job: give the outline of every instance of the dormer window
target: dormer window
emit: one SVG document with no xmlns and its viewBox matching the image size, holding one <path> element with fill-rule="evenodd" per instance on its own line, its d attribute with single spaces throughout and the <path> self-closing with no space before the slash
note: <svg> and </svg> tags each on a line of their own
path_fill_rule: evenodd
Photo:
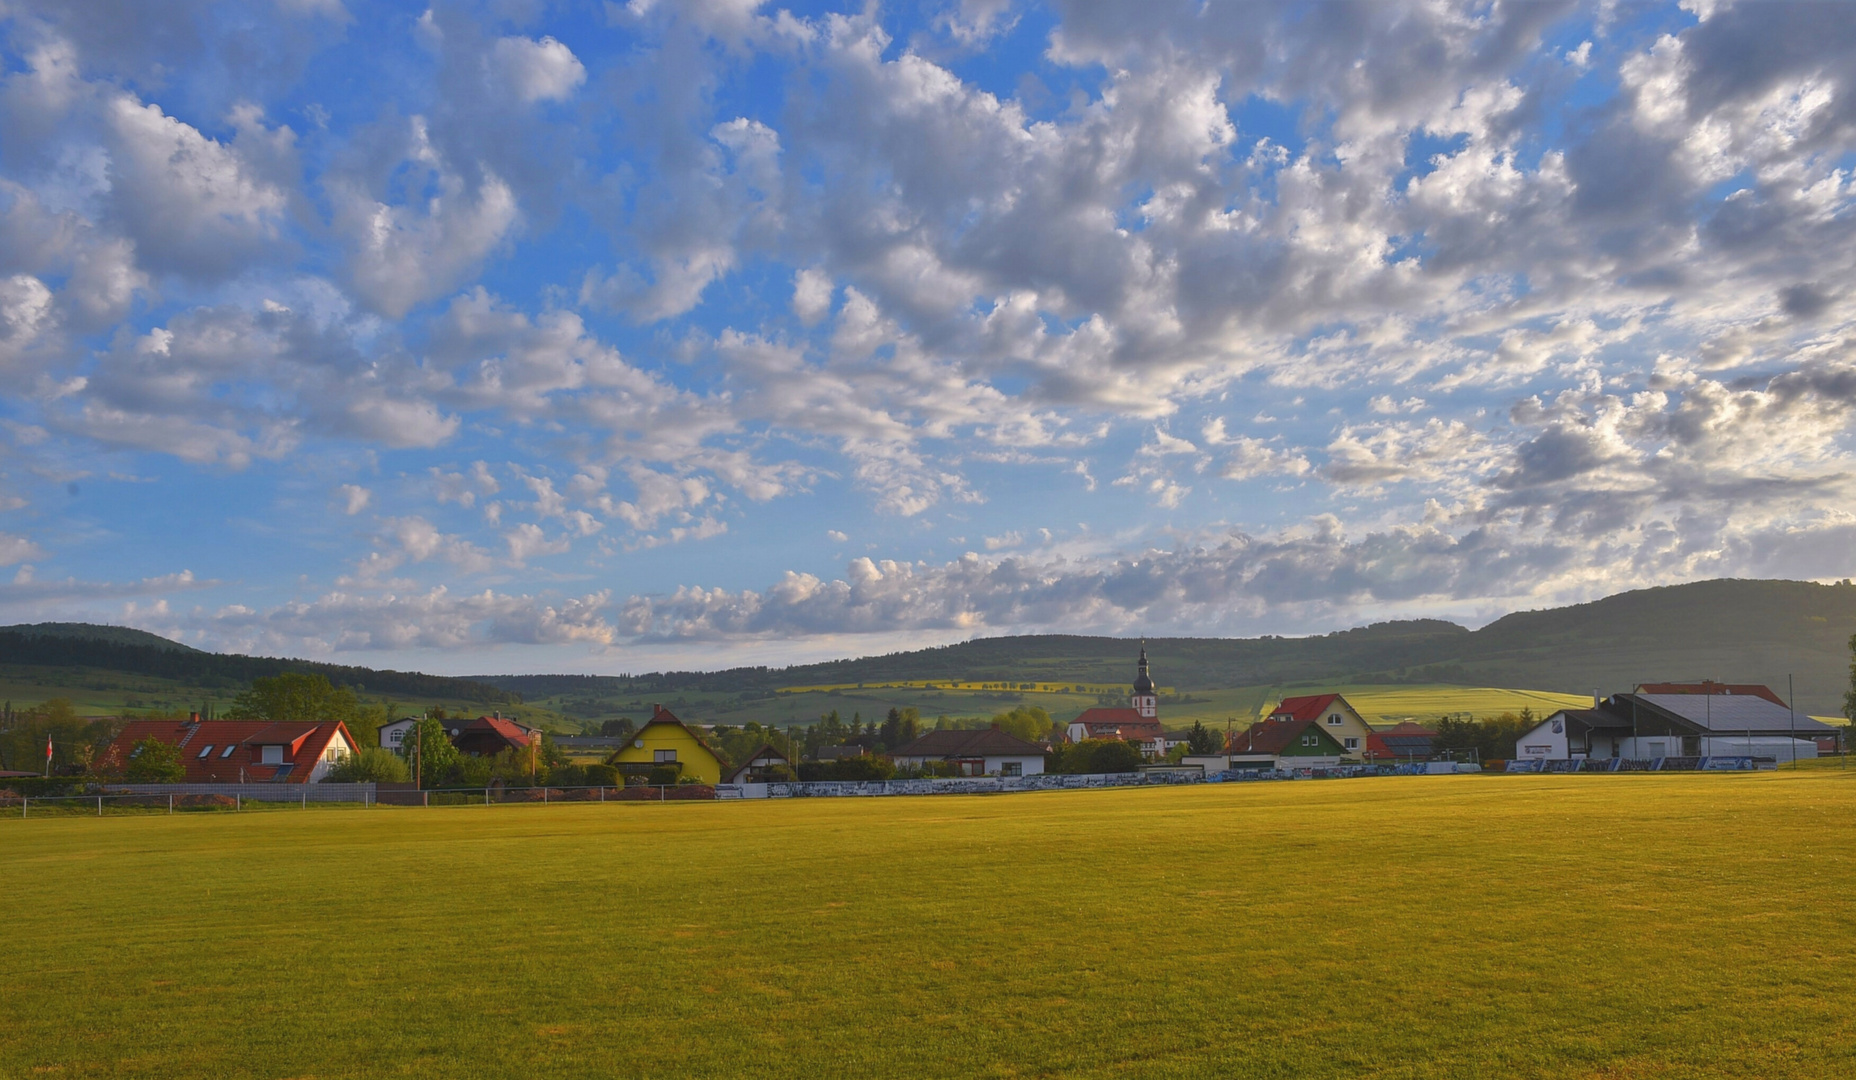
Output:
<svg viewBox="0 0 1856 1080">
<path fill-rule="evenodd" d="M 270 744 L 260 747 L 260 754 L 259 763 L 273 765 L 283 764 L 283 745 Z"/>
<path fill-rule="evenodd" d="M 204 760 L 210 755 L 214 748 L 213 744 L 206 744 L 197 756 L 197 760 Z"/>
</svg>

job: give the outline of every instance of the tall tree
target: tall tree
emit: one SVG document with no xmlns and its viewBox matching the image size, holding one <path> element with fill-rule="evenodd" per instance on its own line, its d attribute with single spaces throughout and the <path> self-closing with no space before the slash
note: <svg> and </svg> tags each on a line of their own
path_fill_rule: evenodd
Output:
<svg viewBox="0 0 1856 1080">
<path fill-rule="evenodd" d="M 351 723 L 361 719 L 361 706 L 353 690 L 346 687 L 336 688 L 324 676 L 289 672 L 272 677 L 260 677 L 253 680 L 250 689 L 236 697 L 226 715 L 230 718 L 270 720 L 276 722 L 318 722 L 336 720 Z"/>
</svg>

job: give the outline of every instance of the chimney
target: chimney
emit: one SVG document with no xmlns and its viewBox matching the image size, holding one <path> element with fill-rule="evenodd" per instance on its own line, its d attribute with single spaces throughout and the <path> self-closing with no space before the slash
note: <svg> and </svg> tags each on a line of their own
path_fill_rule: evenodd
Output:
<svg viewBox="0 0 1856 1080">
<path fill-rule="evenodd" d="M 1602 706 L 1603 700 L 1598 690 L 1594 688 L 1593 693 L 1593 706 L 1595 709 Z"/>
<path fill-rule="evenodd" d="M 201 716 L 199 712 L 192 712 L 190 715 L 189 723 L 197 725 L 201 722 Z"/>
</svg>

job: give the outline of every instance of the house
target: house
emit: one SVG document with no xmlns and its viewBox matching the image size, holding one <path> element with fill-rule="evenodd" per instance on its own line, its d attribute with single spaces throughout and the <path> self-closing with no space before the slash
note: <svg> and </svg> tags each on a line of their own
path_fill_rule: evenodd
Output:
<svg viewBox="0 0 1856 1080">
<path fill-rule="evenodd" d="M 1258 721 L 1244 732 L 1232 737 L 1223 756 L 1223 769 L 1270 769 L 1287 770 L 1339 765 L 1347 755 L 1344 747 L 1317 716 L 1298 719 Z M 1193 758 L 1193 762 L 1204 763 L 1203 759 Z"/>
<path fill-rule="evenodd" d="M 1517 740 L 1516 758 L 1551 760 L 1612 757 L 1641 760 L 1669 757 L 1762 757 L 1785 761 L 1818 756 L 1817 738 L 1836 735 L 1836 728 L 1791 710 L 1762 693 L 1619 693 L 1597 702 L 1591 710 L 1563 710 L 1552 715 Z"/>
<path fill-rule="evenodd" d="M 1144 757 L 1151 761 L 1163 758 L 1174 743 L 1167 740 L 1157 715 L 1157 692 L 1150 675 L 1149 662 L 1143 645 L 1140 652 L 1128 708 L 1096 707 L 1085 710 L 1066 727 L 1065 736 L 1072 743 L 1091 739 L 1112 739 L 1139 743 Z"/>
<path fill-rule="evenodd" d="M 454 718 L 443 721 L 449 741 L 462 753 L 491 758 L 506 749 L 525 753 L 539 733 L 537 729 L 503 717 L 499 713 L 473 719 Z M 420 721 L 419 717 L 404 717 L 377 727 L 379 745 L 399 753 L 405 741 Z"/>
<path fill-rule="evenodd" d="M 784 769 L 786 778 L 790 779 L 792 775 L 792 764 L 789 758 L 770 744 L 764 744 L 746 758 L 742 765 L 729 774 L 723 782 L 731 784 L 764 783 L 772 779 L 775 769 Z"/>
<path fill-rule="evenodd" d="M 1632 734 L 1629 714 L 1609 710 L 1601 700 L 1591 709 L 1561 710 L 1550 715 L 1516 740 L 1514 755 L 1517 760 L 1545 760 L 1606 759 L 1622 756 Z"/>
<path fill-rule="evenodd" d="M 723 763 L 695 733 L 666 708 L 654 703 L 652 718 L 634 734 L 629 744 L 614 754 L 610 760 L 625 775 L 647 775 L 656 768 L 668 765 L 680 766 L 681 776 L 711 785 L 721 782 Z"/>
<path fill-rule="evenodd" d="M 1322 725 L 1324 731 L 1340 743 L 1346 756 L 1357 760 L 1363 757 L 1372 731 L 1359 712 L 1339 694 L 1318 695 L 1286 698 L 1266 717 L 1269 722 L 1316 720 Z"/>
<path fill-rule="evenodd" d="M 1368 761 L 1388 762 L 1407 761 L 1428 761 L 1432 754 L 1435 732 L 1411 721 L 1404 721 L 1389 729 L 1373 731 L 1367 738 L 1364 755 Z"/>
<path fill-rule="evenodd" d="M 341 721 L 278 723 L 267 721 L 200 721 L 196 713 L 189 721 L 132 720 L 104 751 L 99 764 L 105 772 L 117 772 L 126 767 L 134 755 L 136 744 L 149 737 L 178 747 L 187 783 L 232 783 L 255 782 L 311 783 L 320 781 L 334 767 L 356 751 L 357 745 Z"/>
<path fill-rule="evenodd" d="M 1045 747 L 1010 735 L 995 726 L 976 730 L 932 730 L 892 752 L 890 758 L 899 766 L 920 766 L 932 761 L 953 761 L 960 776 L 1000 776 L 1009 777 L 1035 775 L 1045 772 Z"/>
</svg>

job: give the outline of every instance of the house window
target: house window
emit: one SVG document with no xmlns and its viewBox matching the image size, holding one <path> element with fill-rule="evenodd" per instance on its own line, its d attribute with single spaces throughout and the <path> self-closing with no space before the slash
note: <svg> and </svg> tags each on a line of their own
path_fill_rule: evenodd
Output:
<svg viewBox="0 0 1856 1080">
<path fill-rule="evenodd" d="M 1018 777 L 1023 775 L 1023 767 L 1022 762 L 1011 761 L 1002 763 L 1000 772 L 1001 776 L 1010 777 Z"/>
<path fill-rule="evenodd" d="M 389 739 L 390 743 L 396 746 L 401 743 L 405 734 L 405 730 L 395 730 L 389 733 Z"/>
<path fill-rule="evenodd" d="M 1316 745 L 1316 739 L 1311 735 L 1304 735 L 1301 739 L 1301 745 L 1305 747 L 1310 747 Z"/>
<path fill-rule="evenodd" d="M 676 750 L 672 749 L 666 750 L 660 749 L 654 751 L 654 762 L 659 763 L 676 763 L 678 759 Z"/>
<path fill-rule="evenodd" d="M 1342 717 L 1338 714 L 1330 714 L 1326 722 L 1331 726 L 1340 726 L 1342 723 Z"/>
<path fill-rule="evenodd" d="M 234 753 L 237 744 L 227 744 L 224 748 L 220 756 L 221 761 L 228 758 Z"/>
<path fill-rule="evenodd" d="M 204 760 L 209 756 L 214 748 L 212 744 L 207 744 L 200 752 L 197 756 L 197 760 Z"/>
<path fill-rule="evenodd" d="M 1360 740 L 1356 737 L 1349 737 L 1344 739 L 1344 746 L 1346 750 L 1351 751 L 1358 750 L 1360 745 Z"/>
<path fill-rule="evenodd" d="M 265 745 L 260 748 L 260 764 L 281 764 L 283 760 L 283 747 L 279 745 Z"/>
</svg>

